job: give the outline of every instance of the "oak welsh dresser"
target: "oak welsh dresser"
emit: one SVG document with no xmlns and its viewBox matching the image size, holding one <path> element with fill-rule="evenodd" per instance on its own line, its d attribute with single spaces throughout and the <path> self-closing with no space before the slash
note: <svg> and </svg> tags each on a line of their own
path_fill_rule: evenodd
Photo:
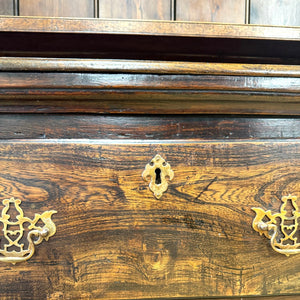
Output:
<svg viewBox="0 0 300 300">
<path fill-rule="evenodd" d="M 179 299 L 264 297 L 262 299 L 300 299 L 300 158 L 300 29 L 296 27 L 206 24 L 192 22 L 104 21 L 92 19 L 27 18 L 1 17 L 0 22 L 0 230 L 0 299 Z"/>
</svg>

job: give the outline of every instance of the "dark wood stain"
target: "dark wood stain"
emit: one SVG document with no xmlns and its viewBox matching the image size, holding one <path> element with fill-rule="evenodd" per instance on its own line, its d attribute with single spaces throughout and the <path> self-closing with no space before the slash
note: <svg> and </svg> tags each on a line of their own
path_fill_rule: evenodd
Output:
<svg viewBox="0 0 300 300">
<path fill-rule="evenodd" d="M 46 71 L 42 72 L 20 72 L 20 66 L 13 72 L 0 72 L 0 84 L 1 112 L 11 112 L 14 106 L 15 112 L 42 112 L 46 113 L 67 112 L 120 113 L 158 113 L 179 114 L 184 113 L 245 114 L 249 113 L 264 114 L 299 114 L 300 84 L 299 69 L 287 66 L 267 67 L 270 71 L 268 76 L 264 76 L 262 69 L 256 69 L 252 66 L 242 65 L 239 72 L 237 63 L 228 71 L 218 64 L 207 69 L 198 70 L 199 75 L 189 74 L 189 69 L 182 70 L 171 67 L 166 67 L 166 74 L 155 74 L 155 67 L 152 73 L 143 73 L 142 70 L 129 69 L 129 73 L 120 72 L 119 69 L 110 68 L 109 73 L 73 72 L 65 72 L 68 62 L 62 61 L 61 72 Z M 246 73 L 249 66 L 250 71 Z M 130 62 L 129 66 L 134 63 Z"/>
<path fill-rule="evenodd" d="M 67 91 L 54 90 L 51 94 L 51 100 L 47 99 L 49 94 L 43 95 L 43 91 L 38 91 L 40 93 L 27 95 L 27 90 L 18 90 L 8 90 L 7 93 L 13 94 L 10 100 L 7 94 L 5 100 L 1 98 L 0 107 L 1 113 L 65 113 L 115 114 L 209 114 L 262 115 L 295 116 L 299 115 L 299 102 L 293 102 L 293 98 L 288 95 L 282 94 L 270 94 L 264 93 L 258 96 L 249 92 L 247 95 L 238 93 L 211 93 L 211 95 L 205 95 L 202 99 L 202 93 L 187 93 L 183 95 L 177 92 L 173 93 L 169 92 L 172 97 L 172 107 L 166 93 L 145 93 L 141 91 L 135 93 L 115 91 L 114 96 L 109 92 L 101 91 L 101 96 L 106 99 L 99 98 L 99 90 L 95 93 L 90 91 L 85 97 L 85 101 L 75 100 L 80 99 L 80 95 Z M 254 102 L 247 102 L 250 96 Z M 279 96 L 282 102 L 276 102 Z M 271 106 L 267 100 L 273 101 Z M 118 96 L 117 100 L 113 99 L 107 100 Z M 299 94 L 295 96 L 299 98 Z"/>
<path fill-rule="evenodd" d="M 54 139 L 119 139 L 126 140 L 130 139 L 155 140 L 170 140 L 177 139 L 181 140 L 188 139 L 199 140 L 220 139 L 224 140 L 243 139 L 296 139 L 300 138 L 300 118 L 292 118 L 256 117 L 208 116 L 182 115 L 131 115 L 72 115 L 64 114 L 58 115 L 44 114 L 5 114 L 0 117 L 0 139 Z"/>
</svg>

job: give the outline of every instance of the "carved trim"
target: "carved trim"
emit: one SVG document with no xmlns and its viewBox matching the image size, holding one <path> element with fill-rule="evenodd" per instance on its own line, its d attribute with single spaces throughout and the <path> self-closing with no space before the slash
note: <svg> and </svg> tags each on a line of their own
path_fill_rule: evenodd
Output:
<svg viewBox="0 0 300 300">
<path fill-rule="evenodd" d="M 56 213 L 56 211 L 46 211 L 40 215 L 41 214 L 36 214 L 33 220 L 27 217 L 24 217 L 24 213 L 20 206 L 22 200 L 12 198 L 3 200 L 4 207 L 1 213 L 0 221 L 3 225 L 3 238 L 5 242 L 3 247 L 0 251 L 0 262 L 5 262 L 14 264 L 16 263 L 25 261 L 32 257 L 35 251 L 35 245 L 39 245 L 44 240 L 48 241 L 49 238 L 54 235 L 56 231 L 56 227 L 51 218 L 52 214 Z M 29 223 L 29 231 L 27 236 L 28 246 L 24 250 L 24 244 L 20 242 L 24 234 L 24 223 Z M 16 217 L 14 222 L 8 212 L 11 205 L 14 206 L 15 210 L 19 213 Z M 45 225 L 42 227 L 35 225 L 41 220 Z M 13 246 L 15 248 L 19 249 L 19 251 L 8 249 Z M 11 226 L 13 226 L 13 230 L 10 230 Z"/>
<path fill-rule="evenodd" d="M 296 235 L 298 233 L 299 229 L 300 212 L 296 203 L 298 197 L 289 195 L 290 196 L 285 196 L 281 199 L 283 203 L 280 208 L 280 213 L 273 214 L 270 210 L 266 211 L 260 208 L 251 208 L 256 212 L 256 216 L 253 221 L 252 225 L 254 230 L 265 236 L 270 239 L 271 246 L 273 250 L 279 253 L 284 254 L 287 256 L 300 253 L 300 243 L 298 243 Z"/>
</svg>

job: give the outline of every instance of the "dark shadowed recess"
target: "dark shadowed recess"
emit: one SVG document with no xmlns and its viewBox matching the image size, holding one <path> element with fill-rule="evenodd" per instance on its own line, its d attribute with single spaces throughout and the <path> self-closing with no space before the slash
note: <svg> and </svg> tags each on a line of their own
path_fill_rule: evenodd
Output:
<svg viewBox="0 0 300 300">
<path fill-rule="evenodd" d="M 189 37 L 153 36 L 144 36 L 117 34 L 101 34 L 97 35 L 93 34 L 48 33 L 12 32 L 7 33 L 1 32 L 0 55 L 5 56 L 65 57 L 98 58 L 142 59 L 165 60 L 198 61 L 217 62 L 257 62 L 283 64 L 300 64 L 300 43 L 296 41 L 246 39 Z"/>
</svg>

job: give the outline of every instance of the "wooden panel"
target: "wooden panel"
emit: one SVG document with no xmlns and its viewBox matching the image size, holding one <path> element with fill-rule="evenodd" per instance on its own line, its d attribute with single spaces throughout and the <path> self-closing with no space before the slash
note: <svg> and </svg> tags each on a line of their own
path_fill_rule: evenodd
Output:
<svg viewBox="0 0 300 300">
<path fill-rule="evenodd" d="M 1 0 L 0 3 L 0 15 L 14 15 L 14 0 Z"/>
<path fill-rule="evenodd" d="M 232 23 L 238 23 L 243 24 L 245 23 L 246 9 L 246 1 L 242 0 L 176 0 L 176 20 L 185 21 L 215 22 Z"/>
<path fill-rule="evenodd" d="M 138 19 L 167 20 L 171 20 L 171 0 L 158 0 L 154 1 L 144 0 L 126 0 L 128 1 L 120 0 L 99 0 L 99 17 L 102 18 L 128 19 Z"/>
<path fill-rule="evenodd" d="M 164 144 L 150 142 L 113 144 L 112 142 L 97 141 L 86 143 L 82 141 L 51 140 L 47 142 L 2 142 L 0 146 L 1 178 L 0 195 L 2 199 L 13 196 L 21 199 L 25 216 L 32 217 L 36 213 L 54 209 L 59 212 L 52 217 L 57 226 L 57 233 L 50 240 L 39 245 L 35 254 L 28 262 L 15 265 L 0 265 L 0 272 L 6 275 L 0 281 L 1 297 L 29 299 L 56 299 L 60 297 L 68 299 L 117 299 L 218 296 L 273 295 L 300 293 L 300 256 L 285 257 L 273 251 L 268 240 L 252 230 L 251 224 L 254 216 L 251 207 L 256 206 L 275 211 L 279 210 L 281 196 L 290 194 L 300 196 L 300 141 L 275 142 L 229 142 L 181 143 L 171 142 Z M 144 166 L 157 153 L 161 154 L 171 165 L 176 174 L 167 191 L 160 200 L 156 200 L 141 177 Z"/>
<path fill-rule="evenodd" d="M 300 118 L 249 117 L 213 116 L 169 115 L 162 118 L 161 115 L 77 115 L 62 114 L 60 115 L 40 114 L 5 114 L 1 115 L 0 130 L 0 139 L 51 139 L 55 138 L 66 139 L 119 139 L 123 140 L 134 139 L 161 140 L 180 139 L 206 140 L 211 139 L 223 139 L 227 140 L 238 139 L 300 139 Z"/>
<path fill-rule="evenodd" d="M 38 16 L 61 17 L 94 17 L 94 0 L 19 0 L 19 10 L 20 16 Z"/>
<path fill-rule="evenodd" d="M 250 0 L 250 23 L 253 24 L 279 25 L 282 26 L 300 26 L 300 4 L 299 0 L 267 0 L 269 1 L 261 0 Z"/>
</svg>

